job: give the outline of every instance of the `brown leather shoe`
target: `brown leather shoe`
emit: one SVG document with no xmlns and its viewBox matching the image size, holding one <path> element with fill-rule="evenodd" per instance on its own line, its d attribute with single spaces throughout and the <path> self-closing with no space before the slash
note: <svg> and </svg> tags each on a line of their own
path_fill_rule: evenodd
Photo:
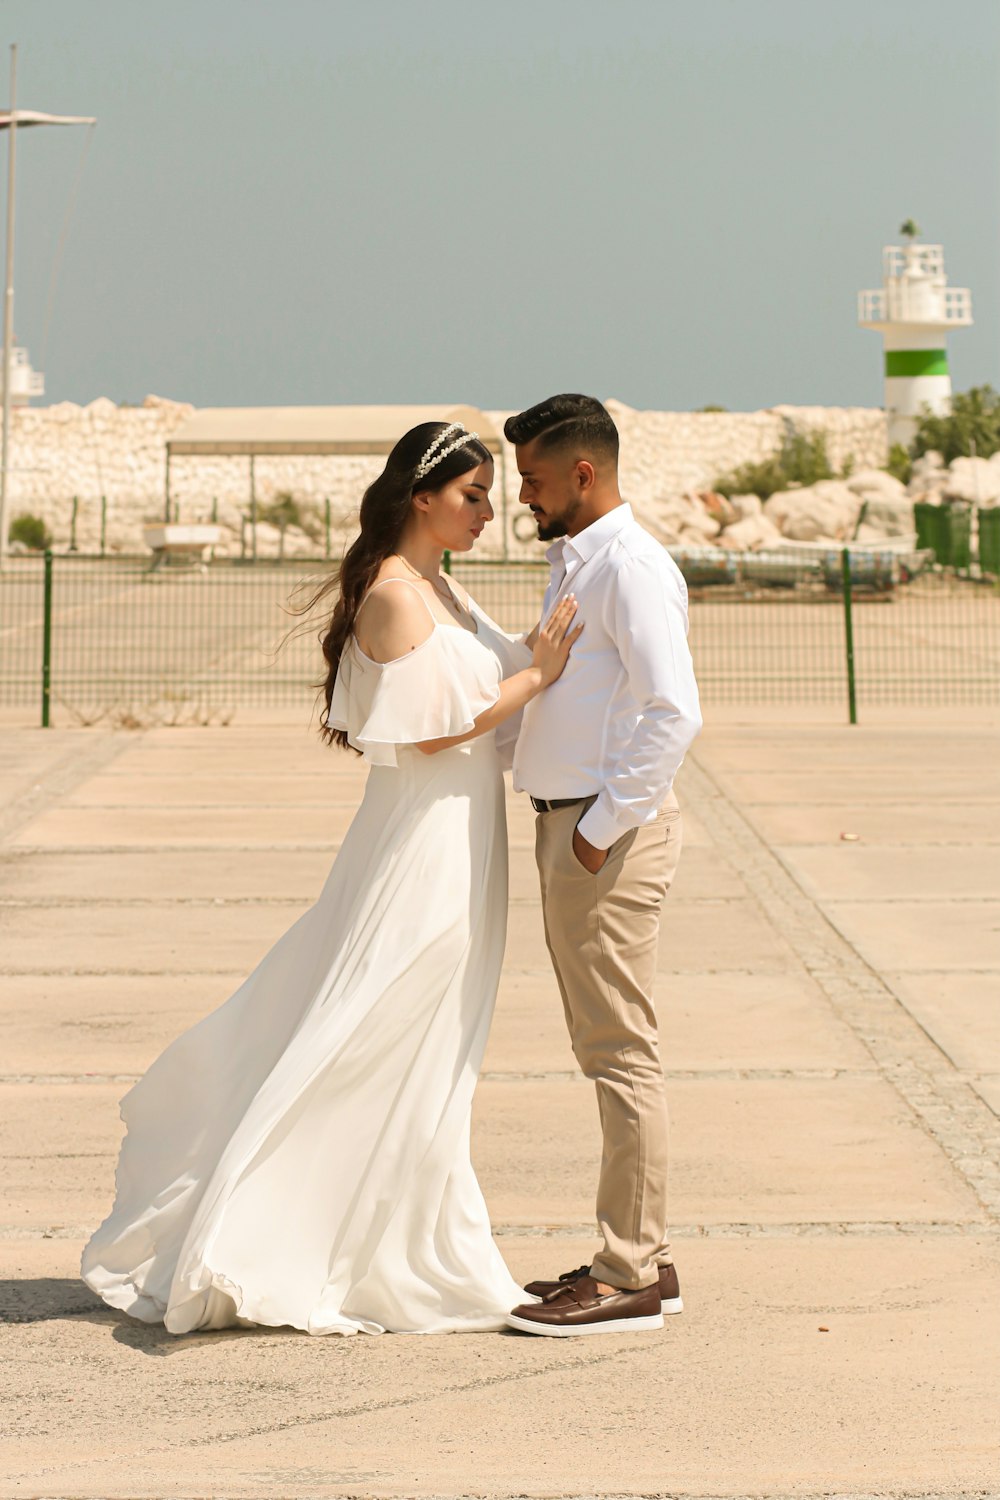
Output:
<svg viewBox="0 0 1000 1500">
<path fill-rule="evenodd" d="M 680 1314 L 683 1310 L 683 1302 L 680 1292 L 677 1274 L 674 1264 L 659 1267 L 659 1284 L 661 1303 L 661 1312 L 665 1315 Z M 561 1274 L 557 1281 L 536 1280 L 525 1285 L 524 1290 L 530 1295 L 543 1298 L 553 1291 L 589 1275 L 591 1269 L 589 1265 Z"/>
<path fill-rule="evenodd" d="M 522 1332 L 548 1336 L 568 1336 L 653 1330 L 663 1327 L 658 1283 L 636 1291 L 616 1291 L 610 1294 L 600 1293 L 595 1279 L 587 1273 L 574 1280 L 561 1283 L 539 1303 L 529 1303 L 514 1308 L 507 1318 L 508 1325 Z"/>
</svg>

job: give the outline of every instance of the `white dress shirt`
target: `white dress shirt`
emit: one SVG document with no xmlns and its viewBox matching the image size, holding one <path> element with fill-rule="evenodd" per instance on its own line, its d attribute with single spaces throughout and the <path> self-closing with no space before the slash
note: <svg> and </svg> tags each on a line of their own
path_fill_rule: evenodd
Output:
<svg viewBox="0 0 1000 1500">
<path fill-rule="evenodd" d="M 697 688 L 688 644 L 687 592 L 684 579 L 669 553 L 634 519 L 630 505 L 622 503 L 573 537 L 559 538 L 546 554 L 553 568 L 541 615 L 546 618 L 560 597 L 574 592 L 578 608 L 575 622 L 585 624 L 561 677 L 528 703 L 514 753 L 514 788 L 548 800 L 598 796 L 579 823 L 580 832 L 594 847 L 606 849 L 628 830 L 652 821 L 667 798 L 675 776 L 702 723 Z"/>
</svg>

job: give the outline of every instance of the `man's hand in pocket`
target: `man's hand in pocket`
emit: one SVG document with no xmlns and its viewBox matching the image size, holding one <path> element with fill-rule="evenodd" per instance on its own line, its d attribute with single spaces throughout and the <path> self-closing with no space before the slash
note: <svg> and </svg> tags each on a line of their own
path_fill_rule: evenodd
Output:
<svg viewBox="0 0 1000 1500">
<path fill-rule="evenodd" d="M 597 874 L 608 858 L 608 851 L 597 848 L 588 842 L 580 832 L 578 825 L 574 830 L 572 843 L 574 855 L 580 864 L 592 874 Z"/>
</svg>

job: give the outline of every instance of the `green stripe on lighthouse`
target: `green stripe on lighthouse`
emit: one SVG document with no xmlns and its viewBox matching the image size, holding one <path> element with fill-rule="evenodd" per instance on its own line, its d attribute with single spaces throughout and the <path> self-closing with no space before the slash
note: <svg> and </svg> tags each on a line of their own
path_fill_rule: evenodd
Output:
<svg viewBox="0 0 1000 1500">
<path fill-rule="evenodd" d="M 947 353 L 945 349 L 935 350 L 897 350 L 885 352 L 885 374 L 888 378 L 948 375 Z"/>
</svg>

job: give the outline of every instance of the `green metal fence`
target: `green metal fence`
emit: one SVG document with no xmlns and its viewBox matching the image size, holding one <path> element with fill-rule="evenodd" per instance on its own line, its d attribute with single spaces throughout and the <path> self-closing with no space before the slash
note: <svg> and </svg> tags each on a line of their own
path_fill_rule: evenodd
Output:
<svg viewBox="0 0 1000 1500">
<path fill-rule="evenodd" d="M 21 710 L 34 723 L 217 721 L 247 707 L 306 708 L 323 667 L 317 639 L 323 619 L 302 623 L 289 606 L 330 574 L 328 562 L 214 562 L 203 568 L 170 567 L 151 572 L 148 558 L 97 558 L 78 555 L 11 558 L 0 575 L 0 708 Z M 932 568 L 909 580 L 891 558 L 819 549 L 815 555 L 678 555 L 689 582 L 691 643 L 705 705 L 835 705 L 849 718 L 877 705 L 1000 705 L 1000 589 L 995 581 Z M 497 621 L 510 631 L 528 630 L 537 618 L 547 575 L 545 563 L 456 561 L 453 574 Z"/>
</svg>

